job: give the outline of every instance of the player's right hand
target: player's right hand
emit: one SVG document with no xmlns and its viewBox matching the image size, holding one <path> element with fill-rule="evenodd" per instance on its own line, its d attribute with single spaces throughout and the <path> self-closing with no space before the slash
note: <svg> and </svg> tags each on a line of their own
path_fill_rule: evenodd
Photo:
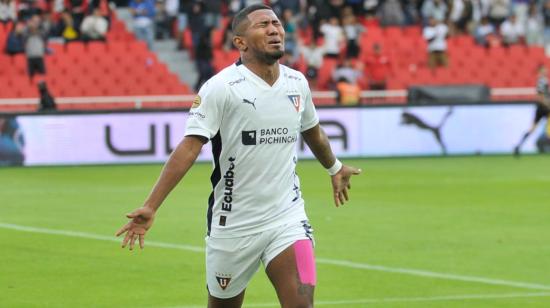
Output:
<svg viewBox="0 0 550 308">
<path fill-rule="evenodd" d="M 126 215 L 131 220 L 115 233 L 117 237 L 125 233 L 126 233 L 122 243 L 122 248 L 124 248 L 129 244 L 129 249 L 133 250 L 135 242 L 138 238 L 140 247 L 142 250 L 144 247 L 144 241 L 145 235 L 148 230 L 152 225 L 154 220 L 155 212 L 154 210 L 148 207 L 142 207 L 135 210 L 131 213 Z"/>
</svg>

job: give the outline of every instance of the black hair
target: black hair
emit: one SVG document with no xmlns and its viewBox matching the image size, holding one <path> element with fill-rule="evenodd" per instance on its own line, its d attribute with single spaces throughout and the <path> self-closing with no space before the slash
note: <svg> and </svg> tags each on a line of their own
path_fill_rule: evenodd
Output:
<svg viewBox="0 0 550 308">
<path fill-rule="evenodd" d="M 273 10 L 271 7 L 264 4 L 254 4 L 252 5 L 244 8 L 237 13 L 234 17 L 232 23 L 232 28 L 233 32 L 237 35 L 238 35 L 242 34 L 237 31 L 237 29 L 243 21 L 248 21 L 248 15 L 253 12 L 259 10 L 267 9 L 268 10 Z"/>
</svg>

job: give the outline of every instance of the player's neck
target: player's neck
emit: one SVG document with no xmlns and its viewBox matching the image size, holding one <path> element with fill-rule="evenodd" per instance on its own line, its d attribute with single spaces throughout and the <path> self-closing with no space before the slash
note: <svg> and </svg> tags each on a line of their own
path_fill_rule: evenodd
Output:
<svg viewBox="0 0 550 308">
<path fill-rule="evenodd" d="M 256 60 L 248 59 L 243 58 L 242 60 L 243 64 L 251 71 L 262 79 L 271 86 L 276 82 L 279 76 L 279 65 L 278 61 L 273 64 L 268 64 L 262 63 Z"/>
</svg>

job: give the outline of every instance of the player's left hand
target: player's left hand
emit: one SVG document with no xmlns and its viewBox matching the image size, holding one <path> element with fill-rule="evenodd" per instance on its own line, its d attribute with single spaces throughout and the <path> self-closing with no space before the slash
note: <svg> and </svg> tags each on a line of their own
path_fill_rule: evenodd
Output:
<svg viewBox="0 0 550 308">
<path fill-rule="evenodd" d="M 333 193 L 334 201 L 337 208 L 342 205 L 349 200 L 348 192 L 351 188 L 351 184 L 350 179 L 352 175 L 358 175 L 363 171 L 354 167 L 343 165 L 341 169 L 338 173 L 331 177 L 332 184 L 333 188 Z"/>
</svg>

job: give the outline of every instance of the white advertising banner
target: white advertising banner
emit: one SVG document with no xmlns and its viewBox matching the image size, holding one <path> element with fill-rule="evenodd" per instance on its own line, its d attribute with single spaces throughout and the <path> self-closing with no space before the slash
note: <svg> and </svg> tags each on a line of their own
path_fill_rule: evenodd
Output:
<svg viewBox="0 0 550 308">
<path fill-rule="evenodd" d="M 533 121 L 535 107 L 530 105 L 469 105 L 461 106 L 398 107 L 318 109 L 319 116 L 334 151 L 340 157 L 449 155 L 510 153 Z M 68 114 L 48 115 L 0 116 L 2 131 L 0 142 L 0 165 L 21 165 L 95 164 L 163 162 L 183 137 L 187 116 L 187 111 L 172 112 L 148 112 L 93 114 Z M 539 128 L 526 142 L 522 150 L 526 152 L 534 152 L 536 140 L 544 128 L 542 123 Z M 303 158 L 314 157 L 300 139 L 298 143 L 299 156 Z M 206 161 L 211 159 L 211 147 L 207 143 L 198 160 Z"/>
</svg>

